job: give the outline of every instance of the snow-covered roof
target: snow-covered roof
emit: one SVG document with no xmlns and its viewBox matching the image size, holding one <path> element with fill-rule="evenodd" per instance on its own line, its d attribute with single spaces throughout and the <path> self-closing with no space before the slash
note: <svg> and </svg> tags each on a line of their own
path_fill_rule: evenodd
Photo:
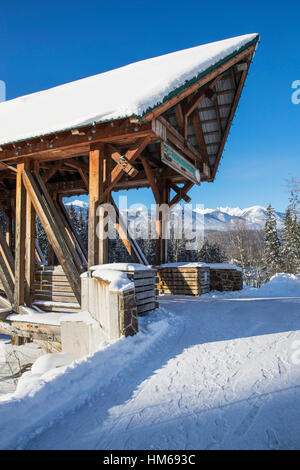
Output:
<svg viewBox="0 0 300 470">
<path fill-rule="evenodd" d="M 194 81 L 198 80 L 223 62 L 258 40 L 258 34 L 248 34 L 183 50 L 138 62 L 106 72 L 49 89 L 0 103 L 0 145 L 54 133 L 77 127 L 114 119 L 135 116 L 141 116 L 169 98 L 173 94 L 191 85 Z"/>
</svg>

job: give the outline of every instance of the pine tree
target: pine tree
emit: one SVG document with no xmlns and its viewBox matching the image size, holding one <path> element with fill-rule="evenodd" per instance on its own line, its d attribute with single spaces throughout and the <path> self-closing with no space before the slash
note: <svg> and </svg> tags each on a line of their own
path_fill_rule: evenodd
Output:
<svg viewBox="0 0 300 470">
<path fill-rule="evenodd" d="M 48 245 L 49 247 L 48 239 L 42 224 L 38 216 L 36 216 L 36 237 L 40 248 L 42 252 L 45 259 L 47 260 L 48 254 Z"/>
<path fill-rule="evenodd" d="M 221 247 L 221 246 L 216 243 L 211 243 L 207 240 L 205 240 L 200 250 L 198 251 L 197 256 L 198 260 L 203 262 L 210 263 L 221 263 L 225 261 L 226 257 L 224 252 Z"/>
<path fill-rule="evenodd" d="M 300 257 L 300 227 L 295 214 L 291 208 L 288 208 L 285 213 L 283 235 L 282 251 L 283 265 L 284 271 L 288 273 L 295 274 L 299 271 Z"/>
<path fill-rule="evenodd" d="M 76 210 L 73 205 L 72 203 L 69 208 L 69 216 L 75 229 L 78 234 L 79 232 L 79 226 L 78 219 L 77 215 Z"/>
<path fill-rule="evenodd" d="M 267 208 L 267 217 L 264 230 L 264 247 L 263 254 L 262 265 L 266 280 L 269 280 L 273 275 L 282 270 L 283 264 L 281 254 L 281 249 L 279 237 L 278 237 L 276 220 L 274 210 L 269 203 L 269 205 Z"/>
<path fill-rule="evenodd" d="M 88 225 L 87 216 L 88 215 L 84 216 L 84 213 L 81 207 L 79 208 L 78 223 L 78 234 L 80 238 L 82 243 L 86 250 L 87 250 L 88 246 Z"/>
</svg>

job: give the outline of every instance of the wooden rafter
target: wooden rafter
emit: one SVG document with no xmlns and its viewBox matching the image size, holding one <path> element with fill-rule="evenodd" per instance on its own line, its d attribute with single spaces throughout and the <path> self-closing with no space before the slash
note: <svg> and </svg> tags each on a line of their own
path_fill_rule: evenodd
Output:
<svg viewBox="0 0 300 470">
<path fill-rule="evenodd" d="M 198 145 L 203 159 L 203 161 L 207 162 L 208 161 L 208 157 L 206 145 L 203 133 L 202 126 L 200 121 L 199 114 L 198 112 L 194 112 L 192 118 Z"/>
<path fill-rule="evenodd" d="M 58 170 L 62 167 L 63 163 L 62 161 L 57 161 L 49 171 L 47 171 L 43 177 L 44 184 L 45 183 L 47 183 L 55 174 Z"/>
<path fill-rule="evenodd" d="M 249 69 L 249 61 L 247 69 L 242 72 L 242 75 L 238 86 L 236 92 L 229 116 L 225 130 L 223 134 L 223 138 L 217 154 L 216 160 L 212 174 L 212 180 L 214 179 L 218 166 L 225 144 L 231 125 L 241 94 Z"/>
<path fill-rule="evenodd" d="M 149 181 L 155 200 L 158 205 L 160 202 L 160 196 L 159 191 L 155 178 L 155 176 L 150 166 L 148 159 L 145 157 L 141 157 L 141 161 L 142 161 L 146 176 Z"/>
</svg>

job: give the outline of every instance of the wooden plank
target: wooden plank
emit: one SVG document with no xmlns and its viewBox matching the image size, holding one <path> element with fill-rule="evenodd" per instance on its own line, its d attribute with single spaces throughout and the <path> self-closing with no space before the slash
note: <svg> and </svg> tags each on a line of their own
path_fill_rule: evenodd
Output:
<svg viewBox="0 0 300 470">
<path fill-rule="evenodd" d="M 184 131 L 184 118 L 181 103 L 179 102 L 176 107 L 175 110 L 175 112 L 179 129 L 182 135 Z"/>
<path fill-rule="evenodd" d="M 156 203 L 156 204 L 160 204 L 160 196 L 159 189 L 156 182 L 155 178 L 150 166 L 149 162 L 146 157 L 140 156 L 145 172 L 145 173 L 148 179 L 154 196 Z"/>
<path fill-rule="evenodd" d="M 155 301 L 156 302 L 151 302 L 143 305 L 137 306 L 137 310 L 138 314 L 140 314 L 156 309 L 158 307 L 158 303 Z"/>
<path fill-rule="evenodd" d="M 154 290 L 151 291 L 137 292 L 135 296 L 137 301 L 145 300 L 146 298 L 148 302 L 149 300 L 148 299 L 154 300 L 156 299 L 156 295 Z M 141 302 L 138 303 L 141 304 Z M 144 301 L 143 303 L 145 303 Z"/>
<path fill-rule="evenodd" d="M 60 327 L 56 326 L 25 322 L 11 321 L 2 321 L 0 324 L 0 331 L 4 334 L 12 335 L 22 337 L 36 339 L 40 339 L 46 341 L 53 341 L 60 342 L 61 335 L 60 331 Z"/>
<path fill-rule="evenodd" d="M 154 278 L 150 277 L 152 278 L 140 279 L 135 279 L 134 282 L 136 288 L 140 288 L 139 287 L 143 288 L 147 288 L 149 286 L 153 286 L 154 284 Z"/>
<path fill-rule="evenodd" d="M 45 183 L 47 183 L 55 174 L 62 166 L 63 165 L 63 161 L 57 161 L 49 171 L 47 171 L 43 177 L 44 184 Z"/>
<path fill-rule="evenodd" d="M 99 184 L 100 176 L 100 152 L 99 147 L 98 149 L 90 151 L 89 158 L 89 213 L 88 244 L 88 266 L 90 267 L 98 264 L 98 247 L 96 231 L 97 225 L 97 217 L 96 213 L 99 202 L 100 192 L 100 182 Z"/>
<path fill-rule="evenodd" d="M 14 303 L 14 308 L 17 313 L 21 304 L 23 306 L 25 299 L 25 249 L 26 227 L 26 194 L 22 178 L 22 173 L 25 167 L 24 163 L 17 164 L 16 193 L 16 206 L 15 229 L 15 280 Z M 28 162 L 26 164 L 28 167 Z"/>
<path fill-rule="evenodd" d="M 192 118 L 195 131 L 198 144 L 203 161 L 208 162 L 208 157 L 207 150 L 203 133 L 202 126 L 200 120 L 198 111 L 197 111 L 193 114 Z"/>
<path fill-rule="evenodd" d="M 26 227 L 25 250 L 25 302 L 27 306 L 31 306 L 34 295 L 34 282 L 35 260 L 35 254 L 36 220 L 36 214 L 30 198 L 28 194 L 26 194 Z"/>
</svg>

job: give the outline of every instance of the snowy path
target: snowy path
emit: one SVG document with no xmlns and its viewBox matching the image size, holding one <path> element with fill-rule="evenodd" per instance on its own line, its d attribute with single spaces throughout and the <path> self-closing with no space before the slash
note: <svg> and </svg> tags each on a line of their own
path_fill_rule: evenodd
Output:
<svg viewBox="0 0 300 470">
<path fill-rule="evenodd" d="M 300 447 L 300 365 L 293 364 L 293 342 L 300 339 L 300 297 L 290 298 L 266 299 L 187 298 L 170 296 L 161 300 L 161 306 L 175 314 L 172 318 L 170 329 L 163 333 L 158 341 L 151 343 L 140 356 L 109 380 L 108 384 L 75 411 L 68 413 L 33 435 L 22 447 L 29 449 L 235 449 L 294 449 Z M 106 378 L 99 376 L 99 382 Z"/>
</svg>

